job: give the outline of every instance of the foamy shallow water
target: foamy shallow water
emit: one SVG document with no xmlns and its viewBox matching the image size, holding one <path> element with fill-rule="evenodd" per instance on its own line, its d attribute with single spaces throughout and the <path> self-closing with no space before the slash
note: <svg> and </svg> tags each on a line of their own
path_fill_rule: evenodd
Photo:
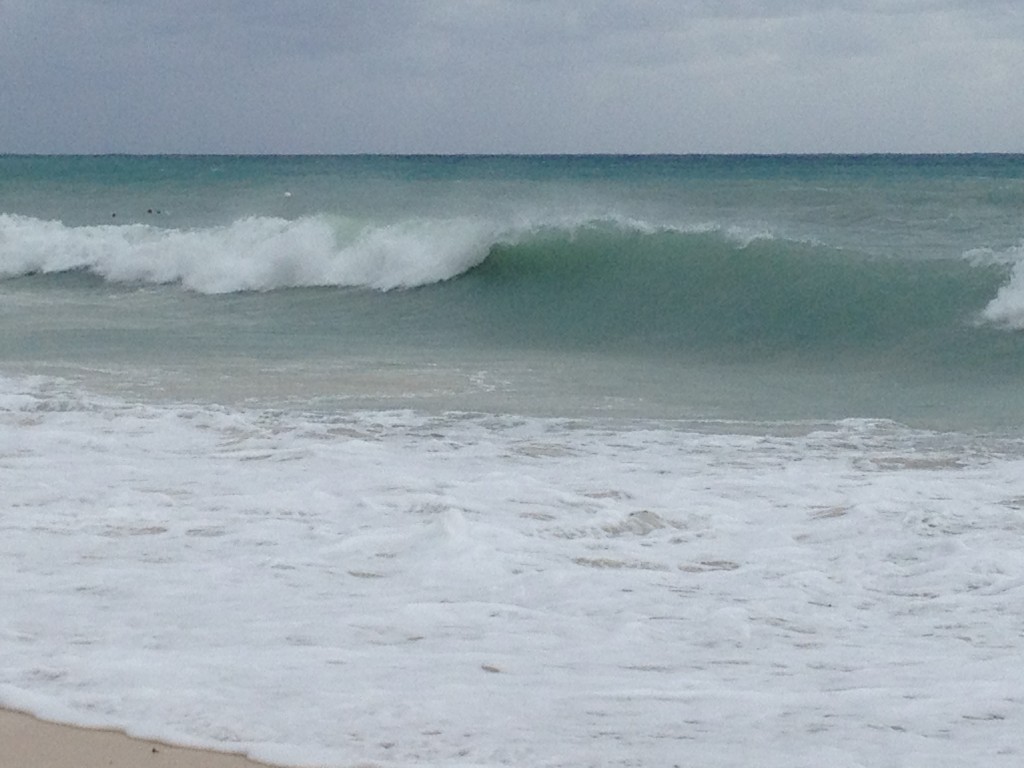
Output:
<svg viewBox="0 0 1024 768">
<path fill-rule="evenodd" d="M 1019 765 L 1024 753 L 1024 612 L 1024 446 L 1019 441 L 911 431 L 889 422 L 846 421 L 818 427 L 706 429 L 671 423 L 578 421 L 408 412 L 321 414 L 130 402 L 78 392 L 51 378 L 0 379 L 0 703 L 69 722 L 113 726 L 175 742 L 248 752 L 254 758 L 298 765 L 501 765 L 904 766 Z"/>
</svg>

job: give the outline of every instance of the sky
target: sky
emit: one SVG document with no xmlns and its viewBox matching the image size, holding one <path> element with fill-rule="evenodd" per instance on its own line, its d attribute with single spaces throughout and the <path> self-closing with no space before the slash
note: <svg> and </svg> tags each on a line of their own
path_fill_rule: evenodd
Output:
<svg viewBox="0 0 1024 768">
<path fill-rule="evenodd" d="M 1024 3 L 1017 0 L 386 0 L 0 0 L 0 153 L 465 153 L 1024 152 Z"/>
</svg>

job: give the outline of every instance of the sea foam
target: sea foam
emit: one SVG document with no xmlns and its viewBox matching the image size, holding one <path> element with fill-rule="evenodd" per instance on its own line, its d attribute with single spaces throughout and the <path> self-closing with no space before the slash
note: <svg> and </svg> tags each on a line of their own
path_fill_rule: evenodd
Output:
<svg viewBox="0 0 1024 768">
<path fill-rule="evenodd" d="M 113 726 L 177 742 L 235 750 L 281 764 L 479 765 L 670 765 L 684 757 L 706 766 L 804 766 L 885 764 L 1016 766 L 1021 750 L 1021 669 L 1008 662 L 1020 638 L 1022 459 L 1020 443 L 907 430 L 889 422 L 845 421 L 787 434 L 694 431 L 667 422 L 626 426 L 462 414 L 348 413 L 325 417 L 192 405 L 142 405 L 76 392 L 55 380 L 0 379 L 0 461 L 5 477 L 0 515 L 0 703 L 83 724 Z"/>
</svg>

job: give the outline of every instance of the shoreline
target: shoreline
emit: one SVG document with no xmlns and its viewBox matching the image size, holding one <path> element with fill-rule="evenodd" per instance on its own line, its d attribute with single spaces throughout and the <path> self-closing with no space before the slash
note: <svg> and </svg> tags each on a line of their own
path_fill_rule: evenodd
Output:
<svg viewBox="0 0 1024 768">
<path fill-rule="evenodd" d="M 195 748 L 175 746 L 152 740 L 135 738 L 117 730 L 82 727 L 45 721 L 25 712 L 0 707 L 0 768 L 271 768 L 268 764 L 257 762 L 237 753 L 225 753 Z"/>
</svg>

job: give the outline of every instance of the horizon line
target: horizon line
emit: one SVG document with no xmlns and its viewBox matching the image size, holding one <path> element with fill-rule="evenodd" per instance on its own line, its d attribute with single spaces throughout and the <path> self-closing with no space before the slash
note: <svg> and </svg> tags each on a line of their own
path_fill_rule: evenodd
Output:
<svg viewBox="0 0 1024 768">
<path fill-rule="evenodd" d="M 216 152 L 209 151 L 189 152 L 182 151 L 162 152 L 13 152 L 0 151 L 0 157 L 280 157 L 388 157 L 405 158 L 454 157 L 498 158 L 611 157 L 766 157 L 896 157 L 1007 156 L 1024 155 L 1024 150 L 1014 151 L 846 151 L 772 152 L 756 151 L 750 152 L 734 151 L 712 152 L 699 151 L 679 152 L 385 152 L 381 151 L 345 152 Z"/>
</svg>

